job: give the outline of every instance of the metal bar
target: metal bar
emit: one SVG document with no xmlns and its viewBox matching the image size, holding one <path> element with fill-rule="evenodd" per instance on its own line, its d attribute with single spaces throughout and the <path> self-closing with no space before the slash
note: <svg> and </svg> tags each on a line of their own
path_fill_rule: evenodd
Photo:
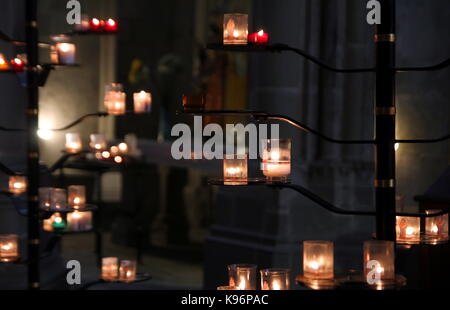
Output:
<svg viewBox="0 0 450 310">
<path fill-rule="evenodd" d="M 375 146 L 375 194 L 376 216 L 376 231 L 377 239 L 395 241 L 396 239 L 395 224 L 395 197 L 396 193 L 395 174 L 395 114 L 375 114 L 375 139 L 378 143 Z M 376 92 L 375 105 L 376 109 L 395 108 L 395 0 L 380 0 L 381 8 L 381 24 L 377 25 L 376 30 L 376 37 L 379 39 L 375 41 L 376 48 Z M 391 38 L 388 40 L 380 40 L 380 38 Z"/>
<path fill-rule="evenodd" d="M 26 0 L 25 11 L 26 9 L 26 49 L 28 60 L 27 80 L 28 85 L 27 94 L 27 133 L 26 137 L 27 149 L 27 166 L 28 188 L 28 288 L 31 290 L 40 290 L 40 222 L 38 208 L 39 164 L 39 148 L 37 134 L 38 124 L 39 92 L 37 83 L 38 81 L 38 73 L 36 70 L 38 63 L 38 38 L 37 15 L 37 0 Z M 34 111 L 29 114 L 28 111 Z"/>
</svg>

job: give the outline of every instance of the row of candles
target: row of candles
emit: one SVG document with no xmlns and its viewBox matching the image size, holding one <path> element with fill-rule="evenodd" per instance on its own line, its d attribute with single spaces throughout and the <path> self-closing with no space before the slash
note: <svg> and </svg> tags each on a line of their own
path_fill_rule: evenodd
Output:
<svg viewBox="0 0 450 310">
<path fill-rule="evenodd" d="M 118 22 L 111 18 L 104 20 L 97 18 L 90 18 L 87 14 L 82 14 L 81 19 L 79 24 L 75 24 L 74 29 L 75 32 L 83 33 L 87 33 L 91 32 L 96 33 L 102 32 L 111 33 L 116 33 L 118 30 Z"/>
<path fill-rule="evenodd" d="M 9 61 L 5 58 L 4 54 L 0 54 L 0 71 L 5 71 L 12 70 L 16 72 L 22 72 L 24 69 L 26 62 L 26 55 L 24 54 L 20 54 L 18 55 L 13 59 Z"/>
<path fill-rule="evenodd" d="M 113 282 L 117 281 L 124 282 L 133 282 L 136 278 L 136 270 L 137 266 L 136 261 L 130 260 L 120 260 L 120 266 L 119 263 L 119 258 L 115 257 L 103 257 L 102 260 L 101 279 L 108 282 Z"/>
<path fill-rule="evenodd" d="M 105 89 L 104 105 L 108 113 L 112 115 L 122 115 L 126 113 L 126 94 L 123 90 L 123 85 L 119 83 L 112 83 L 107 85 Z M 133 94 L 134 109 L 134 113 L 138 114 L 143 113 L 147 113 L 151 112 L 152 98 L 151 93 L 142 90 Z"/>
<path fill-rule="evenodd" d="M 332 241 L 303 241 L 303 276 L 308 279 L 313 280 L 334 280 L 334 245 Z M 366 278 L 372 270 L 374 278 L 382 280 L 391 280 L 395 279 L 394 252 L 394 242 L 377 240 L 370 240 L 363 243 L 363 252 L 364 274 Z M 253 290 L 257 289 L 257 266 L 245 264 L 228 265 L 228 270 L 229 282 L 228 286 L 220 286 L 217 290 Z M 290 269 L 264 269 L 260 271 L 261 279 L 261 290 L 290 290 Z M 370 261 L 376 261 L 377 263 L 372 269 L 369 264 Z M 379 288 L 383 287 L 378 282 Z"/>
<path fill-rule="evenodd" d="M 248 15 L 246 14 L 234 13 L 232 14 L 225 14 L 223 24 L 223 43 L 226 45 L 241 44 L 245 44 L 249 43 L 254 44 L 267 44 L 269 40 L 269 34 L 261 30 L 254 33 L 248 33 Z"/>
</svg>

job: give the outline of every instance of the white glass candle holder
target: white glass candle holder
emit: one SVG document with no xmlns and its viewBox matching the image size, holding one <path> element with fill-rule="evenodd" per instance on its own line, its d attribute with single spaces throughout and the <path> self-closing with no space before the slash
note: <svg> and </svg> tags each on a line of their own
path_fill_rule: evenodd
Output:
<svg viewBox="0 0 450 310">
<path fill-rule="evenodd" d="M 39 205 L 42 210 L 49 210 L 51 205 L 50 199 L 51 195 L 51 187 L 42 187 L 38 189 L 39 195 Z"/>
<path fill-rule="evenodd" d="M 87 212 L 79 211 L 75 211 L 67 214 L 67 231 L 74 232 L 76 232 L 89 231 L 93 229 L 93 223 L 92 225 L 93 216 L 92 212 L 88 211 Z"/>
<path fill-rule="evenodd" d="M 304 277 L 306 278 L 318 280 L 319 279 L 334 279 L 334 258 L 333 241 L 303 241 L 303 269 Z"/>
<path fill-rule="evenodd" d="M 139 91 L 141 92 L 135 93 L 133 94 L 134 104 L 134 112 L 137 113 L 147 113 L 151 112 L 152 97 L 151 93 L 143 91 Z"/>
<path fill-rule="evenodd" d="M 256 274 L 257 266 L 249 264 L 233 264 L 228 266 L 229 286 L 236 287 L 237 290 L 256 290 Z"/>
<path fill-rule="evenodd" d="M 105 91 L 104 104 L 106 109 L 109 114 L 114 115 L 122 115 L 126 113 L 126 95 L 123 91 L 123 84 L 113 83 L 106 86 Z"/>
<path fill-rule="evenodd" d="M 268 182 L 286 182 L 291 171 L 291 139 L 262 139 L 262 158 L 261 169 L 263 173 L 266 177 Z"/>
<path fill-rule="evenodd" d="M 248 180 L 248 160 L 247 155 L 240 156 L 238 155 L 225 155 L 225 158 L 223 159 L 223 163 L 224 185 L 238 185 L 247 184 Z"/>
<path fill-rule="evenodd" d="M 449 222 L 448 215 L 449 214 L 439 215 L 440 216 L 429 217 L 425 218 L 425 234 L 427 238 L 439 240 L 443 240 L 448 239 L 448 226 Z M 426 214 L 433 214 L 443 211 L 441 210 L 426 210 Z"/>
<path fill-rule="evenodd" d="M 19 240 L 17 235 L 10 234 L 8 235 L 0 235 L 0 262 L 10 262 L 17 261 L 19 258 L 19 247 L 18 240 Z"/>
<path fill-rule="evenodd" d="M 406 242 L 410 241 L 411 242 L 415 242 L 420 241 L 420 217 L 416 217 L 396 216 L 396 237 L 397 241 Z"/>
<path fill-rule="evenodd" d="M 290 269 L 264 269 L 260 271 L 261 279 L 261 290 L 290 290 Z"/>
<path fill-rule="evenodd" d="M 395 267 L 394 260 L 395 262 L 394 242 L 390 241 L 378 240 L 372 240 L 368 241 L 365 241 L 363 245 L 364 257 L 363 256 L 364 271 L 364 275 L 365 279 L 371 278 L 374 282 L 374 284 L 380 284 L 377 280 L 387 280 L 391 281 L 395 280 Z"/>
<path fill-rule="evenodd" d="M 27 180 L 26 176 L 10 176 L 9 179 L 9 192 L 15 195 L 20 195 L 26 192 L 27 188 Z"/>
<path fill-rule="evenodd" d="M 79 209 L 84 207 L 86 203 L 86 187 L 82 185 L 72 185 L 68 187 L 68 196 L 69 206 L 75 209 Z"/>
<path fill-rule="evenodd" d="M 125 282 L 130 282 L 135 281 L 136 277 L 136 261 L 128 260 L 123 260 L 120 262 L 119 279 L 120 281 Z"/>
<path fill-rule="evenodd" d="M 234 14 L 224 14 L 223 31 L 223 44 L 227 45 L 232 44 L 247 44 L 248 34 L 248 15 L 246 14 L 232 13 Z"/>
<path fill-rule="evenodd" d="M 82 151 L 82 141 L 80 135 L 77 133 L 67 133 L 66 135 L 65 152 L 73 154 L 78 153 Z"/>
<path fill-rule="evenodd" d="M 119 267 L 118 265 L 119 261 L 117 257 L 105 257 L 103 258 L 102 259 L 102 268 L 101 277 L 104 281 L 111 282 L 112 282 L 117 280 L 119 275 Z"/>
<path fill-rule="evenodd" d="M 91 134 L 90 137 L 90 141 L 89 145 L 91 149 L 97 152 L 100 152 L 106 150 L 108 146 L 107 141 L 105 135 L 101 134 Z"/>
</svg>

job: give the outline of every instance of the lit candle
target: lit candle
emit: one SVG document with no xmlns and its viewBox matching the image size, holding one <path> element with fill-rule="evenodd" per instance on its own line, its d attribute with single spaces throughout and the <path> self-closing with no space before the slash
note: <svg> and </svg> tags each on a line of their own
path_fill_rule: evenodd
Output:
<svg viewBox="0 0 450 310">
<path fill-rule="evenodd" d="M 261 169 L 269 182 L 275 181 L 279 181 L 283 182 L 287 181 L 287 179 L 291 171 L 291 140 L 271 139 L 266 139 L 262 141 L 263 145 L 263 149 Z"/>
<path fill-rule="evenodd" d="M 397 241 L 420 241 L 420 218 L 416 217 L 412 217 L 396 216 L 396 235 Z"/>
<path fill-rule="evenodd" d="M 107 143 L 105 135 L 101 134 L 91 134 L 90 137 L 90 145 L 89 143 L 90 148 L 94 150 L 95 151 L 102 151 L 106 149 L 107 147 Z"/>
<path fill-rule="evenodd" d="M 118 31 L 118 23 L 114 20 L 110 18 L 106 21 L 106 22 L 104 26 L 104 30 L 107 32 L 114 33 Z"/>
<path fill-rule="evenodd" d="M 51 189 L 53 188 L 47 187 L 42 187 L 38 189 L 39 195 L 39 205 L 41 209 L 47 211 L 50 209 L 51 203 L 50 204 L 51 196 Z"/>
<path fill-rule="evenodd" d="M 21 72 L 24 71 L 25 64 L 24 61 L 19 58 L 15 57 L 11 62 L 11 66 L 13 70 L 17 72 Z"/>
<path fill-rule="evenodd" d="M 425 218 L 425 235 L 430 238 L 439 240 L 440 239 L 448 239 L 448 213 L 443 215 L 430 217 Z M 426 214 L 432 214 L 437 213 L 443 210 L 426 210 Z"/>
<path fill-rule="evenodd" d="M 9 192 L 15 195 L 20 195 L 27 191 L 27 178 L 24 176 L 10 176 L 9 179 Z"/>
<path fill-rule="evenodd" d="M 102 20 L 96 19 L 98 18 L 93 18 L 90 22 L 90 31 L 95 32 L 99 32 L 103 31 L 105 24 L 106 23 Z"/>
<path fill-rule="evenodd" d="M 74 31 L 76 32 L 80 32 L 85 33 L 83 32 L 88 32 L 90 28 L 90 23 L 89 16 L 85 14 L 82 14 L 80 24 L 75 24 L 74 27 Z"/>
<path fill-rule="evenodd" d="M 119 273 L 118 262 L 119 261 L 117 257 L 105 257 L 103 258 L 102 259 L 102 267 L 101 278 L 105 281 L 116 281 L 118 278 Z"/>
<path fill-rule="evenodd" d="M 92 212 L 87 211 L 89 212 L 73 211 L 75 212 L 68 213 L 67 216 L 67 230 L 72 232 L 89 231 L 93 228 L 92 221 Z"/>
<path fill-rule="evenodd" d="M 79 209 L 84 207 L 86 202 L 86 187 L 82 185 L 72 185 L 68 187 L 68 191 L 69 203 L 70 207 L 74 208 L 75 209 Z"/>
<path fill-rule="evenodd" d="M 76 48 L 75 44 L 71 43 L 63 42 L 59 42 L 61 43 L 56 43 L 56 54 L 57 60 L 56 64 L 67 65 L 72 65 L 76 63 L 76 59 L 75 54 L 76 56 Z"/>
<path fill-rule="evenodd" d="M 148 113 L 151 111 L 151 107 L 152 99 L 151 93 L 143 91 L 141 91 L 141 92 L 133 94 L 134 102 L 134 112 L 137 113 Z"/>
<path fill-rule="evenodd" d="M 105 96 L 104 103 L 108 113 L 112 115 L 121 115 L 125 114 L 126 110 L 126 94 L 122 91 L 123 87 L 121 84 L 113 83 L 106 86 Z"/>
<path fill-rule="evenodd" d="M 394 250 L 394 242 L 390 241 L 376 240 L 371 240 L 369 241 L 365 241 L 363 246 L 364 250 L 364 273 L 365 279 L 371 276 L 375 281 L 376 279 L 383 280 L 395 280 L 395 270 L 394 261 L 395 257 Z M 371 261 L 375 261 L 378 263 L 372 267 L 369 263 Z"/>
<path fill-rule="evenodd" d="M 111 156 L 110 152 L 106 151 L 103 151 L 101 155 L 103 159 L 109 159 Z"/>
<path fill-rule="evenodd" d="M 114 158 L 114 162 L 118 164 L 121 164 L 123 161 L 123 157 L 121 156 L 115 156 Z"/>
<path fill-rule="evenodd" d="M 235 287 L 239 290 L 256 290 L 256 271 L 257 265 L 239 264 L 228 265 L 229 285 Z"/>
<path fill-rule="evenodd" d="M 120 262 L 119 279 L 120 281 L 125 282 L 131 282 L 135 280 L 136 278 L 136 263 L 135 261 L 127 260 L 123 260 Z"/>
<path fill-rule="evenodd" d="M 262 30 L 258 31 L 260 32 L 254 33 L 250 33 L 248 36 L 248 41 L 249 43 L 258 44 L 267 44 L 269 39 L 269 35 Z"/>
<path fill-rule="evenodd" d="M 65 152 L 73 154 L 81 152 L 82 148 L 82 143 L 80 135 L 77 133 L 67 133 L 66 136 Z"/>
<path fill-rule="evenodd" d="M 4 55 L 0 53 L 0 70 L 9 70 L 9 65 L 7 60 L 6 60 Z"/>
<path fill-rule="evenodd" d="M 329 241 L 303 241 L 303 269 L 304 277 L 312 279 L 333 279 L 334 275 L 334 263 L 333 242 Z"/>
<path fill-rule="evenodd" d="M 127 154 L 128 151 L 128 147 L 127 143 L 123 142 L 122 142 L 120 143 L 119 143 L 118 147 L 120 154 Z"/>
<path fill-rule="evenodd" d="M 248 161 L 246 155 L 240 156 L 244 158 L 239 158 L 239 155 L 225 155 L 225 158 L 223 159 L 223 163 L 224 185 L 236 185 L 247 184 L 248 168 Z"/>
<path fill-rule="evenodd" d="M 290 269 L 264 269 L 260 271 L 261 277 L 261 286 L 262 290 L 290 290 Z"/>
<path fill-rule="evenodd" d="M 224 14 L 223 31 L 223 44 L 247 44 L 248 34 L 248 14 Z"/>
<path fill-rule="evenodd" d="M 19 255 L 18 236 L 16 235 L 0 235 L 0 262 L 11 262 L 15 261 L 19 259 Z"/>
<path fill-rule="evenodd" d="M 56 212 L 49 219 L 45 219 L 43 222 L 43 228 L 44 230 L 49 232 L 58 231 L 62 231 L 66 228 L 66 224 L 67 224 L 63 217 L 60 213 Z"/>
</svg>

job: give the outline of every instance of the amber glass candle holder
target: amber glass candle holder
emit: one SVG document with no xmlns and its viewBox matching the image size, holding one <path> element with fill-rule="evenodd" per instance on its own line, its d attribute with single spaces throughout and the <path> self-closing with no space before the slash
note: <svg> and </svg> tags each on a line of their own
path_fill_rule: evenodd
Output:
<svg viewBox="0 0 450 310">
<path fill-rule="evenodd" d="M 420 217 L 416 217 L 396 216 L 396 237 L 397 241 L 402 242 L 416 242 L 420 241 Z"/>
<path fill-rule="evenodd" d="M 237 290 L 256 290 L 256 276 L 257 266 L 249 264 L 233 264 L 228 266 L 229 286 L 236 287 Z"/>
<path fill-rule="evenodd" d="M 364 265 L 364 275 L 367 280 L 368 275 L 374 279 L 394 281 L 395 279 L 395 267 L 394 260 L 395 262 L 394 242 L 390 241 L 378 240 L 372 240 L 368 241 L 365 241 L 363 245 L 364 257 L 363 261 Z M 374 260 L 377 264 L 371 264 Z"/>
<path fill-rule="evenodd" d="M 264 269 L 260 270 L 261 282 L 261 290 L 290 290 L 290 269 Z"/>
<path fill-rule="evenodd" d="M 223 29 L 223 45 L 236 44 L 247 44 L 248 36 L 248 14 L 232 13 L 234 14 L 224 14 Z"/>
<path fill-rule="evenodd" d="M 19 252 L 18 235 L 10 234 L 8 235 L 0 235 L 0 262 L 13 262 L 18 260 L 20 256 L 19 257 Z"/>
<path fill-rule="evenodd" d="M 248 160 L 247 155 L 225 155 L 225 158 L 223 159 L 223 163 L 224 185 L 238 185 L 247 184 L 248 180 Z"/>
<path fill-rule="evenodd" d="M 26 176 L 10 176 L 9 179 L 9 192 L 13 194 L 14 195 L 20 195 L 26 192 L 27 188 L 27 180 Z"/>
<path fill-rule="evenodd" d="M 82 141 L 80 135 L 77 133 L 67 133 L 66 135 L 65 152 L 73 154 L 81 152 L 82 148 Z"/>
<path fill-rule="evenodd" d="M 183 95 L 182 104 L 183 102 L 183 108 L 184 112 L 200 112 L 204 110 L 205 109 L 206 99 L 204 94 L 186 94 L 188 95 Z"/>
<path fill-rule="evenodd" d="M 291 171 L 291 139 L 262 139 L 262 160 L 261 169 L 263 173 L 266 177 L 268 182 L 286 182 Z"/>
<path fill-rule="evenodd" d="M 305 278 L 314 279 L 334 279 L 334 258 L 333 241 L 303 241 L 303 272 Z"/>
<path fill-rule="evenodd" d="M 111 83 L 105 87 L 105 91 L 104 104 L 108 114 L 115 115 L 122 115 L 126 113 L 126 95 L 123 91 L 123 85 L 118 83 Z"/>
<path fill-rule="evenodd" d="M 117 280 L 119 276 L 119 261 L 117 257 L 105 257 L 103 258 L 102 259 L 102 267 L 101 278 L 105 281 L 110 282 L 117 281 Z"/>
<path fill-rule="evenodd" d="M 448 214 L 431 217 L 425 218 L 425 234 L 427 238 L 439 240 L 443 240 L 448 239 L 448 226 L 449 222 L 448 218 Z M 443 210 L 426 210 L 426 214 L 432 214 L 437 213 Z"/>
<path fill-rule="evenodd" d="M 136 261 L 128 260 L 123 260 L 120 262 L 119 279 L 120 281 L 125 282 L 130 282 L 135 281 L 136 277 Z"/>
</svg>

